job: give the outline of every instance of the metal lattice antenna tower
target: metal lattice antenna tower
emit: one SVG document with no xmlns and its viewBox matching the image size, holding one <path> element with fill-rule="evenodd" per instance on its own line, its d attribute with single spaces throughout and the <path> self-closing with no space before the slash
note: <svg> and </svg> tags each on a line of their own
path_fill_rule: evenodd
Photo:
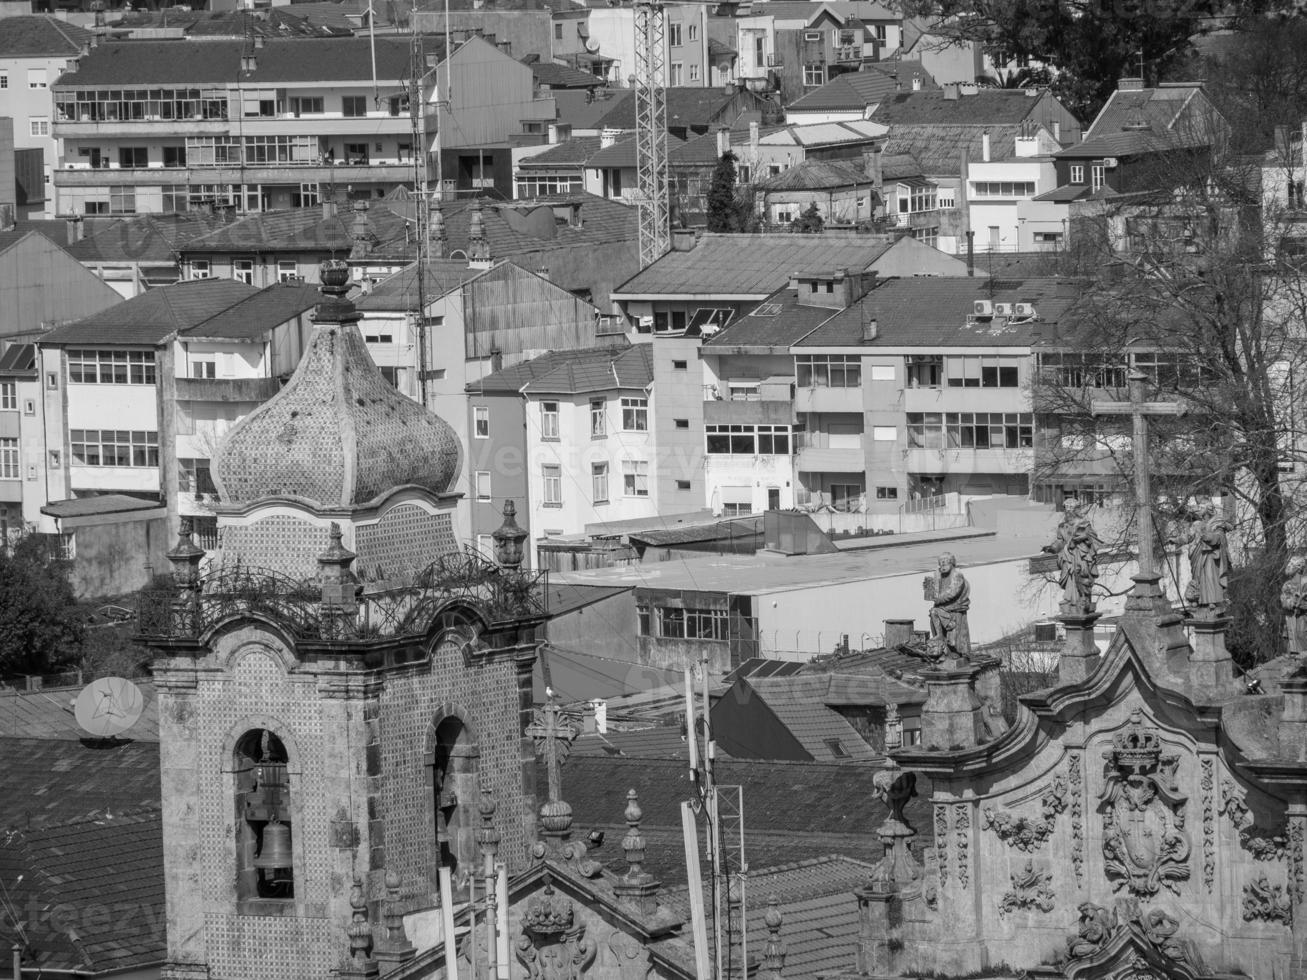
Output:
<svg viewBox="0 0 1307 980">
<path fill-rule="evenodd" d="M 640 261 L 641 268 L 647 267 L 668 251 L 670 244 L 665 76 L 664 5 L 658 0 L 637 0 L 635 7 L 635 73 L 632 80 L 635 92 Z"/>
</svg>

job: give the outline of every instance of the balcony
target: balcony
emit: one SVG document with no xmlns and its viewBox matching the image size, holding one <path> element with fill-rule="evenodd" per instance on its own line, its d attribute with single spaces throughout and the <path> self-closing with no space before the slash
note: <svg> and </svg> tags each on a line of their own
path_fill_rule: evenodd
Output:
<svg viewBox="0 0 1307 980">
<path fill-rule="evenodd" d="M 137 137 L 152 138 L 169 138 L 193 135 L 224 135 L 234 127 L 235 123 L 225 119 L 131 119 L 127 120 L 99 120 L 95 121 L 55 120 L 53 127 L 53 136 L 60 139 L 93 138 L 115 139 Z"/>
<path fill-rule="evenodd" d="M 705 424 L 772 424 L 789 425 L 793 423 L 793 403 L 789 401 L 756 399 L 744 400 L 727 400 L 709 399 L 703 403 L 704 420 Z"/>
<path fill-rule="evenodd" d="M 905 412 L 1003 412 L 1030 412 L 1030 392 L 1024 387 L 987 388 L 942 386 L 907 388 L 902 391 L 902 407 Z"/>
<path fill-rule="evenodd" d="M 908 472 L 914 474 L 982 473 L 1029 473 L 1033 465 L 1034 449 L 933 449 L 911 448 L 906 450 L 905 465 Z"/>
<path fill-rule="evenodd" d="M 864 473 L 866 468 L 866 457 L 861 443 L 862 435 L 836 434 L 818 431 L 796 433 L 797 458 L 796 467 L 800 472 L 821 473 Z"/>
<path fill-rule="evenodd" d="M 260 403 L 270 398 L 281 389 L 281 381 L 276 378 L 208 379 L 189 378 L 177 378 L 176 383 L 177 400 L 219 402 L 247 402 Z"/>
<path fill-rule="evenodd" d="M 283 164 L 227 165 L 207 167 L 88 168 L 54 169 L 53 174 L 55 186 L 61 188 L 187 184 L 240 183 L 252 184 L 345 183 L 402 183 L 413 179 L 412 163 L 385 162 L 368 164 Z"/>
<path fill-rule="evenodd" d="M 255 116 L 236 119 L 137 119 L 111 120 L 55 120 L 53 128 L 54 137 L 67 139 L 86 138 L 120 139 L 125 138 L 168 138 L 191 135 L 224 135 L 238 131 L 246 135 L 310 134 L 315 135 L 357 135 L 369 137 L 380 134 L 409 134 L 412 125 L 408 112 L 394 117 L 387 112 L 374 113 L 363 116 L 282 114 L 273 116 Z"/>
<path fill-rule="evenodd" d="M 862 387 L 834 387 L 823 385 L 797 388 L 795 394 L 795 411 L 801 413 L 850 413 L 861 414 L 864 408 Z"/>
</svg>

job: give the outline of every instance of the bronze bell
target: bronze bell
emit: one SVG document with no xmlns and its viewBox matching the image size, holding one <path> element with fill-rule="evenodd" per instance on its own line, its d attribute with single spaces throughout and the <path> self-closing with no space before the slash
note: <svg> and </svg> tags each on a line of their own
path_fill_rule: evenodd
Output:
<svg viewBox="0 0 1307 980">
<path fill-rule="evenodd" d="M 291 848 L 291 831 L 289 825 L 274 820 L 265 826 L 263 833 L 262 846 L 253 863 L 256 869 L 274 872 L 280 871 L 284 874 L 273 877 L 282 877 L 288 875 L 293 863 Z"/>
</svg>

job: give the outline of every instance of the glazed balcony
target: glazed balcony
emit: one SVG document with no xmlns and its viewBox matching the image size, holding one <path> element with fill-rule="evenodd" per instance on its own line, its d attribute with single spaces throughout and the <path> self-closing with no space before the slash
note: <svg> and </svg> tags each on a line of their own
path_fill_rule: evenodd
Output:
<svg viewBox="0 0 1307 980">
<path fill-rule="evenodd" d="M 183 184 L 243 183 L 247 184 L 346 183 L 401 183 L 413 180 L 413 164 L 408 162 L 379 162 L 364 164 L 254 164 L 245 166 L 227 165 L 214 166 L 123 168 L 67 168 L 53 170 L 55 186 L 61 188 Z"/>
</svg>

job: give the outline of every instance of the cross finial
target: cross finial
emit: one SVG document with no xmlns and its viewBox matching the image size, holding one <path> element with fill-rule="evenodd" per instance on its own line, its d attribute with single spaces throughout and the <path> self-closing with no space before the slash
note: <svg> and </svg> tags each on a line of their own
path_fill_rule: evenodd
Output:
<svg viewBox="0 0 1307 980">
<path fill-rule="evenodd" d="M 569 754 L 571 743 L 580 732 L 570 718 L 559 706 L 555 696 L 551 693 L 543 707 L 536 712 L 534 720 L 526 729 L 526 734 L 534 740 L 536 751 L 545 761 L 548 784 L 549 801 L 554 802 L 561 800 L 561 767 Z"/>
</svg>

